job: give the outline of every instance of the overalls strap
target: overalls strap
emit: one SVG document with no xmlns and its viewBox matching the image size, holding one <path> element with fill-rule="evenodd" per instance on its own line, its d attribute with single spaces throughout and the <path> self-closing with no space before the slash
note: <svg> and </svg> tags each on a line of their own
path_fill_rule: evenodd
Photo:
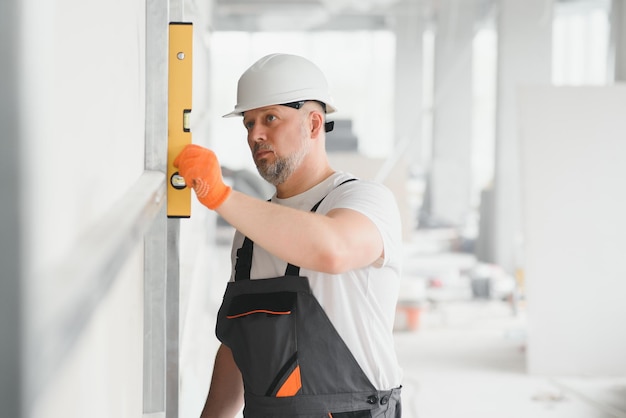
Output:
<svg viewBox="0 0 626 418">
<path fill-rule="evenodd" d="M 237 250 L 237 259 L 235 267 L 235 281 L 244 280 L 249 280 L 250 278 L 251 265 L 253 249 L 253 242 L 246 236 L 243 243 L 242 247 Z"/>
</svg>

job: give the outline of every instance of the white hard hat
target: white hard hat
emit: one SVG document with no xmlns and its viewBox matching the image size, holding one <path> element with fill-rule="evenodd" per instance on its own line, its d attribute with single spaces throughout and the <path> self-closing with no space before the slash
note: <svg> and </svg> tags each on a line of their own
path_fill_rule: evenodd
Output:
<svg viewBox="0 0 626 418">
<path fill-rule="evenodd" d="M 241 75 L 238 83 L 237 94 L 237 103 L 234 110 L 223 117 L 241 116 L 246 111 L 272 105 L 291 103 L 306 100 L 314 100 L 326 104 L 326 113 L 336 112 L 332 98 L 329 93 L 328 83 L 324 75 L 318 67 L 310 61 L 302 57 L 288 54 L 271 54 L 260 59 Z"/>
</svg>

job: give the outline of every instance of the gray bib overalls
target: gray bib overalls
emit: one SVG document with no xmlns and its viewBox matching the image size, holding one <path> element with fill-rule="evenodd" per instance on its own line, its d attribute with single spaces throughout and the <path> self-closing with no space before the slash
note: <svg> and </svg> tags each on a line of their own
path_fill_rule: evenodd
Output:
<svg viewBox="0 0 626 418">
<path fill-rule="evenodd" d="M 231 349 L 236 363 L 242 374 L 245 393 L 244 417 L 248 418 L 267 417 L 337 418 L 384 417 L 401 417 L 400 388 L 384 391 L 377 390 L 369 380 L 311 292 L 308 279 L 299 275 L 299 267 L 288 264 L 284 277 L 250 280 L 253 243 L 246 236 L 243 247 L 238 250 L 234 282 L 229 282 L 218 315 L 216 334 L 220 341 Z M 321 200 L 312 210 L 316 210 Z"/>
</svg>

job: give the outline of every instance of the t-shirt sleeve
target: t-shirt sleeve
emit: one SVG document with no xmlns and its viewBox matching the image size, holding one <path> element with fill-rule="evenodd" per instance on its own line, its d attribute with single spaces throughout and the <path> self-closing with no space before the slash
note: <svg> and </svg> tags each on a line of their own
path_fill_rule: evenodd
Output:
<svg viewBox="0 0 626 418">
<path fill-rule="evenodd" d="M 382 267 L 388 263 L 391 257 L 397 257 L 401 240 L 401 224 L 398 206 L 393 193 L 384 185 L 371 181 L 359 180 L 338 187 L 331 192 L 320 206 L 317 212 L 326 213 L 333 209 L 342 208 L 354 210 L 368 217 L 376 226 L 383 240 L 384 250 L 384 256 L 374 263 L 374 267 Z"/>
</svg>

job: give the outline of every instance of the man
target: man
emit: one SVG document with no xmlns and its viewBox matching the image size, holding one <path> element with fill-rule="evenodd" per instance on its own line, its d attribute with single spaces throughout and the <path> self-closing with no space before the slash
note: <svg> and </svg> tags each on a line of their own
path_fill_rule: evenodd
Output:
<svg viewBox="0 0 626 418">
<path fill-rule="evenodd" d="M 392 194 L 384 186 L 331 169 L 325 149 L 326 131 L 332 129 L 332 122 L 326 122 L 326 114 L 335 111 L 325 77 L 313 63 L 301 57 L 287 54 L 272 54 L 257 61 L 239 78 L 236 109 L 226 116 L 242 116 L 249 146 L 259 173 L 277 189 L 269 203 L 232 190 L 223 183 L 218 161 L 212 151 L 193 145 L 187 146 L 174 162 L 187 184 L 192 185 L 200 202 L 217 212 L 237 230 L 233 244 L 233 272 L 219 312 L 216 333 L 222 343 L 216 357 L 211 385 L 202 417 L 234 417 L 244 404 L 245 417 L 400 417 L 400 373 L 394 349 L 392 331 L 399 286 L 401 259 L 401 230 L 398 209 Z"/>
</svg>

